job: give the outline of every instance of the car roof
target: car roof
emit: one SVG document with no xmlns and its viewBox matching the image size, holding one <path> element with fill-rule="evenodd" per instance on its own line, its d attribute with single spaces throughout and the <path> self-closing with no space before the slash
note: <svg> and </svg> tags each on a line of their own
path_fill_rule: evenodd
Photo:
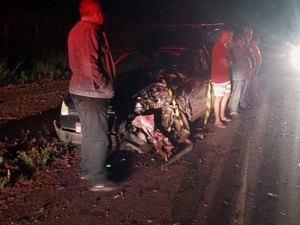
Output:
<svg viewBox="0 0 300 225">
<path fill-rule="evenodd" d="M 147 33 L 136 41 L 132 47 L 139 49 L 143 51 L 154 51 L 158 49 L 167 48 L 189 48 L 194 46 L 207 45 L 213 45 L 217 38 L 220 28 L 225 24 L 185 24 L 181 25 L 169 25 L 165 27 L 154 30 Z"/>
</svg>

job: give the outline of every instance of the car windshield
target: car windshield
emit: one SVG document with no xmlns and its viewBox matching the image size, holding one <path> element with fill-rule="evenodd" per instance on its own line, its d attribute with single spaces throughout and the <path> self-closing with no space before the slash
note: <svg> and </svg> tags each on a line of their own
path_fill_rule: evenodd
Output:
<svg viewBox="0 0 300 225">
<path fill-rule="evenodd" d="M 116 66 L 117 74 L 122 74 L 127 72 L 130 71 L 136 70 L 142 67 L 146 62 L 142 62 L 145 60 L 143 54 L 140 52 L 129 52 L 131 53 L 126 53 L 121 56 L 120 59 L 117 60 Z"/>
<path fill-rule="evenodd" d="M 169 69 L 175 67 L 180 64 L 180 53 L 178 52 L 173 52 L 161 51 L 154 53 L 144 53 L 137 51 L 132 51 L 134 52 L 127 53 L 119 60 L 118 60 L 116 65 L 117 73 L 121 74 L 132 71 L 143 71 L 145 74 L 154 73 L 162 69 Z"/>
<path fill-rule="evenodd" d="M 150 74 L 154 74 L 161 70 L 165 70 L 171 72 L 176 72 L 178 71 L 186 73 L 187 76 L 191 76 L 199 74 L 208 71 L 209 67 L 209 60 L 204 48 L 198 48 L 197 49 L 189 50 L 182 52 L 182 50 L 172 51 L 165 51 L 161 50 L 154 53 L 143 53 L 139 51 L 134 51 L 126 53 L 118 60 L 116 66 L 118 75 L 134 71 L 140 72 L 146 75 Z"/>
</svg>

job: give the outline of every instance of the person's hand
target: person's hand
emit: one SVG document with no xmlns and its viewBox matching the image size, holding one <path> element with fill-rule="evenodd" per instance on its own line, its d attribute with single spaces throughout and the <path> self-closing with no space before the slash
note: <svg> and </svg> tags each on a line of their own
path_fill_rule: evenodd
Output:
<svg viewBox="0 0 300 225">
<path fill-rule="evenodd" d="M 93 80 L 93 85 L 95 90 L 99 89 L 99 85 L 94 81 Z"/>
</svg>

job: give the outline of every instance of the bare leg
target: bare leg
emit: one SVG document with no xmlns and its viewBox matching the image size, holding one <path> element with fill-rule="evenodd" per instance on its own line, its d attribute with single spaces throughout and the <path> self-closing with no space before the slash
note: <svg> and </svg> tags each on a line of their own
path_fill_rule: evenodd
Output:
<svg viewBox="0 0 300 225">
<path fill-rule="evenodd" d="M 230 95 L 230 93 L 225 93 L 221 101 L 220 117 L 221 120 L 228 122 L 231 120 L 225 116 L 225 111 L 227 107 L 227 105 Z"/>
<path fill-rule="evenodd" d="M 214 99 L 214 107 L 215 121 L 215 125 L 223 123 L 222 122 L 220 116 L 220 109 L 222 97 L 218 96 L 215 96 Z"/>
</svg>

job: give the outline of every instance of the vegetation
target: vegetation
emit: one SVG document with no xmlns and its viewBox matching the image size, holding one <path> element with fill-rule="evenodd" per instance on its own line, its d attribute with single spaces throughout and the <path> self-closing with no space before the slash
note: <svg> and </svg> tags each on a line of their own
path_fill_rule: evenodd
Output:
<svg viewBox="0 0 300 225">
<path fill-rule="evenodd" d="M 8 67 L 8 63 L 7 58 L 2 61 L 0 61 L 0 86 L 6 85 L 15 82 L 17 78 L 16 76 L 16 72 L 22 63 L 23 62 L 16 63 L 18 64 L 11 69 Z"/>
<path fill-rule="evenodd" d="M 20 61 L 13 65 L 9 66 L 7 58 L 0 60 L 0 86 L 5 86 L 11 84 L 26 83 L 40 80 L 46 77 L 50 77 L 54 79 L 59 79 L 59 78 L 68 76 L 69 74 L 67 59 L 66 53 L 59 52 L 55 55 L 46 56 L 42 56 L 38 59 L 33 61 L 31 68 L 24 68 L 23 64 L 25 64 L 25 60 Z"/>
<path fill-rule="evenodd" d="M 68 67 L 67 54 L 62 52 L 58 52 L 57 54 L 52 54 L 49 56 L 45 57 L 45 56 L 40 58 L 35 62 L 33 66 L 32 73 L 36 79 L 40 79 L 44 77 L 45 76 L 49 76 L 52 78 L 57 78 L 64 77 L 69 75 Z"/>
<path fill-rule="evenodd" d="M 31 136 L 29 131 L 23 132 L 21 139 L 10 140 L 6 139 L 0 143 L 0 188 L 10 185 L 14 184 L 19 178 L 30 178 L 34 173 L 38 169 L 46 166 L 56 157 L 69 151 L 69 148 L 65 145 L 58 142 L 57 139 L 50 137 L 45 137 L 45 135 L 41 133 L 37 137 Z"/>
</svg>

